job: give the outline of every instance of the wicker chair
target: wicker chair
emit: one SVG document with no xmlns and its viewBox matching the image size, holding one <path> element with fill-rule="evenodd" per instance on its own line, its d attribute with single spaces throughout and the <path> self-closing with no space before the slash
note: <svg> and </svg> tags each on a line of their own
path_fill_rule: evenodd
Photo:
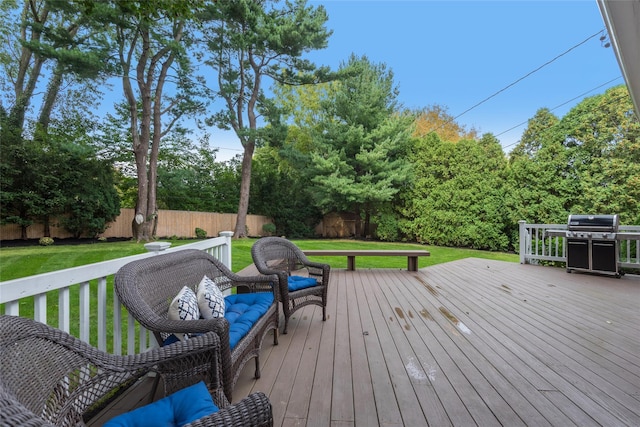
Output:
<svg viewBox="0 0 640 427">
<path fill-rule="evenodd" d="M 241 277 L 232 272 L 218 260 L 202 250 L 187 249 L 160 255 L 132 262 L 122 267 L 115 275 L 115 288 L 120 301 L 141 325 L 153 332 L 158 342 L 163 343 L 171 334 L 198 333 L 213 331 L 220 337 L 224 387 L 227 398 L 231 402 L 233 388 L 244 366 L 251 358 L 255 358 L 255 379 L 260 377 L 259 355 L 263 340 L 269 330 L 274 330 L 274 345 L 277 344 L 279 315 L 278 308 L 277 276 Z M 223 318 L 191 320 L 169 320 L 168 312 L 171 301 L 184 286 L 194 288 L 205 275 L 215 281 L 222 291 L 236 289 L 238 293 L 253 292 L 273 292 L 274 301 L 265 314 L 254 325 L 231 351 L 229 337 L 229 323 Z"/>
<path fill-rule="evenodd" d="M 220 367 L 219 338 L 213 333 L 204 334 L 195 338 L 161 348 L 152 349 L 147 352 L 129 356 L 112 355 L 99 350 L 63 331 L 29 319 L 14 316 L 2 315 L 0 321 L 0 426 L 84 426 L 87 418 L 108 403 L 109 399 L 117 395 L 148 373 L 155 372 L 164 386 L 162 392 L 166 395 L 199 381 L 204 380 L 216 404 L 221 408 L 219 412 L 201 419 L 191 425 L 245 425 L 268 426 L 273 424 L 271 405 L 264 394 L 256 393 L 233 405 L 229 405 L 220 385 L 221 371 Z"/>
<path fill-rule="evenodd" d="M 283 311 L 285 319 L 283 333 L 287 333 L 289 317 L 297 310 L 307 305 L 314 304 L 322 307 L 323 313 L 323 322 L 326 318 L 327 291 L 329 281 L 330 265 L 310 261 L 296 245 L 287 239 L 279 237 L 263 237 L 255 242 L 251 250 L 253 261 L 259 272 L 266 275 L 278 274 L 280 298 L 283 305 Z M 317 285 L 294 291 L 289 291 L 289 277 L 305 269 L 305 274 L 317 280 Z"/>
</svg>

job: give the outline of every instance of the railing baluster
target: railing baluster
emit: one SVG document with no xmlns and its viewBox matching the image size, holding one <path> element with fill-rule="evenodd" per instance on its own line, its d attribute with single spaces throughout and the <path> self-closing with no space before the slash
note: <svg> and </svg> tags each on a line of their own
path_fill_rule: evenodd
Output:
<svg viewBox="0 0 640 427">
<path fill-rule="evenodd" d="M 140 325 L 139 332 L 139 351 L 141 352 L 146 351 L 148 347 L 147 344 L 147 334 L 145 328 L 141 327 Z"/>
<path fill-rule="evenodd" d="M 70 332 L 70 291 L 69 287 L 65 287 L 58 290 L 58 328 L 68 333 Z"/>
<path fill-rule="evenodd" d="M 38 321 L 43 323 L 47 323 L 47 298 L 46 293 L 45 293 L 34 296 L 34 319 Z"/>
<path fill-rule="evenodd" d="M 90 343 L 90 286 L 89 282 L 80 282 L 79 297 L 79 303 L 80 307 L 79 314 L 79 338 L 84 341 Z"/>
<path fill-rule="evenodd" d="M 106 351 L 107 345 L 107 334 L 106 330 L 107 320 L 107 315 L 106 311 L 107 303 L 107 277 L 102 277 L 98 279 L 97 299 L 98 331 L 98 348 L 101 350 Z"/>
<path fill-rule="evenodd" d="M 133 317 L 130 313 L 127 313 L 127 354 L 135 354 L 135 336 L 136 338 L 135 329 L 135 321 Z"/>
<path fill-rule="evenodd" d="M 122 306 L 116 293 L 114 288 L 113 293 L 114 308 L 113 315 L 113 348 L 112 350 L 113 354 L 120 355 L 122 354 Z"/>
<path fill-rule="evenodd" d="M 19 301 L 10 301 L 12 302 L 7 302 L 5 305 L 5 314 L 9 315 L 18 316 L 19 314 Z"/>
</svg>

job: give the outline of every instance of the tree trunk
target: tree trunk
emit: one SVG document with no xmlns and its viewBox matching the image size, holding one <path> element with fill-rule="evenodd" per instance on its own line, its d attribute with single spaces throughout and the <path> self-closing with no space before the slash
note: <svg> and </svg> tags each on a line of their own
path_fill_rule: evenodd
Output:
<svg viewBox="0 0 640 427">
<path fill-rule="evenodd" d="M 138 189 L 135 212 L 135 216 L 132 223 L 132 232 L 136 242 L 145 241 L 149 241 L 148 223 L 150 218 L 150 213 L 147 206 L 148 192 L 148 176 L 146 170 L 146 147 L 141 143 L 134 151 L 137 169 Z M 134 137 L 135 142 L 139 138 Z"/>
<path fill-rule="evenodd" d="M 63 71 L 62 66 L 58 62 L 48 86 L 44 100 L 36 126 L 36 138 L 40 137 L 43 139 L 46 134 L 47 134 L 50 121 L 50 117 L 63 81 Z"/>
<path fill-rule="evenodd" d="M 51 237 L 50 228 L 50 222 L 48 214 L 47 216 L 45 216 L 43 223 L 44 227 L 43 234 L 44 237 Z"/>
<path fill-rule="evenodd" d="M 360 238 L 362 234 L 361 229 L 362 224 L 361 223 L 361 217 L 360 206 L 356 205 L 354 210 L 355 218 L 355 238 Z"/>
<path fill-rule="evenodd" d="M 26 112 L 29 107 L 45 59 L 39 55 L 35 55 L 31 49 L 23 44 L 17 72 L 17 76 L 14 83 L 15 102 L 9 113 L 8 122 L 9 126 L 18 129 L 22 134 Z M 24 16 L 42 25 L 47 21 L 49 10 L 47 5 L 41 8 L 38 15 L 38 9 L 28 2 L 24 2 Z M 30 39 L 27 40 L 26 26 L 21 28 L 21 40 L 24 42 L 31 42 L 36 43 L 40 41 L 41 33 L 38 26 L 33 27 Z"/>
<path fill-rule="evenodd" d="M 371 236 L 370 227 L 370 212 L 367 208 L 365 215 L 364 228 L 364 233 L 363 233 L 365 238 L 369 238 Z"/>
<path fill-rule="evenodd" d="M 153 220 L 148 221 L 144 221 L 139 224 L 136 218 L 139 218 L 137 213 L 132 222 L 132 228 L 133 236 L 137 242 L 143 241 L 148 242 L 152 240 Z"/>
<path fill-rule="evenodd" d="M 245 144 L 242 164 L 241 177 L 240 199 L 238 208 L 236 226 L 235 225 L 234 237 L 239 238 L 247 237 L 246 220 L 248 208 L 250 189 L 252 161 L 252 157 L 255 147 L 255 143 L 253 142 Z"/>
<path fill-rule="evenodd" d="M 159 216 L 157 210 L 156 213 L 154 216 L 151 235 L 155 238 L 157 235 L 158 218 Z"/>
</svg>

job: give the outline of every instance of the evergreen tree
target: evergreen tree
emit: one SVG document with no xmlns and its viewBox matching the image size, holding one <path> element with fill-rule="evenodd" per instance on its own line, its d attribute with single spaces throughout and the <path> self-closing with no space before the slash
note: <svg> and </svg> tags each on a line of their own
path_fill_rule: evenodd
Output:
<svg viewBox="0 0 640 427">
<path fill-rule="evenodd" d="M 314 229 L 321 219 L 320 210 L 314 205 L 309 178 L 305 173 L 304 165 L 307 157 L 298 151 L 285 148 L 279 150 L 275 147 L 270 146 L 257 149 L 254 167 L 250 212 L 267 216 L 273 219 L 277 234 L 292 238 L 313 237 Z"/>
<path fill-rule="evenodd" d="M 501 147 L 496 138 L 489 134 L 484 135 L 480 141 L 470 140 L 460 140 L 456 143 L 442 140 L 434 132 L 416 141 L 412 156 L 415 170 L 414 188 L 406 195 L 403 226 L 406 234 L 419 242 L 447 246 L 470 247 L 479 249 L 506 250 L 509 246 L 509 240 L 504 226 L 506 218 L 504 204 L 504 173 L 506 166 L 506 160 Z"/>
<path fill-rule="evenodd" d="M 366 57 L 358 58 L 353 54 L 347 63 L 341 64 L 341 72 L 348 77 L 338 82 L 332 97 L 326 99 L 322 104 L 321 124 L 314 138 L 309 172 L 312 176 L 314 202 L 325 213 L 332 211 L 349 211 L 356 214 L 356 236 L 372 234 L 369 228 L 371 215 L 390 203 L 409 177 L 411 170 L 407 155 L 412 122 L 411 117 L 396 113 L 397 90 L 393 80 L 393 73 L 383 64 L 377 65 L 370 62 Z M 364 228 L 360 222 L 364 217 Z"/>
<path fill-rule="evenodd" d="M 570 151 L 564 146 L 564 136 L 559 127 L 559 119 L 546 109 L 540 109 L 529 122 L 521 140 L 511 153 L 509 164 L 508 191 L 507 206 L 509 210 L 509 222 L 513 233 L 517 232 L 517 222 L 522 219 L 534 223 L 564 223 L 577 195 L 578 182 L 571 164 Z"/>
</svg>

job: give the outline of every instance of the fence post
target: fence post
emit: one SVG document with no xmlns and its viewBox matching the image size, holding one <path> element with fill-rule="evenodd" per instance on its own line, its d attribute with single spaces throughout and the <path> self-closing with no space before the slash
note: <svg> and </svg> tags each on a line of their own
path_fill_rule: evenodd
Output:
<svg viewBox="0 0 640 427">
<path fill-rule="evenodd" d="M 231 271 L 232 267 L 232 237 L 235 233 L 232 231 L 223 231 L 219 233 L 219 236 L 225 238 L 225 246 L 220 254 L 220 259 Z"/>
<path fill-rule="evenodd" d="M 519 227 L 519 246 L 520 264 L 526 264 L 527 237 L 526 222 L 525 220 L 518 221 Z"/>
</svg>

